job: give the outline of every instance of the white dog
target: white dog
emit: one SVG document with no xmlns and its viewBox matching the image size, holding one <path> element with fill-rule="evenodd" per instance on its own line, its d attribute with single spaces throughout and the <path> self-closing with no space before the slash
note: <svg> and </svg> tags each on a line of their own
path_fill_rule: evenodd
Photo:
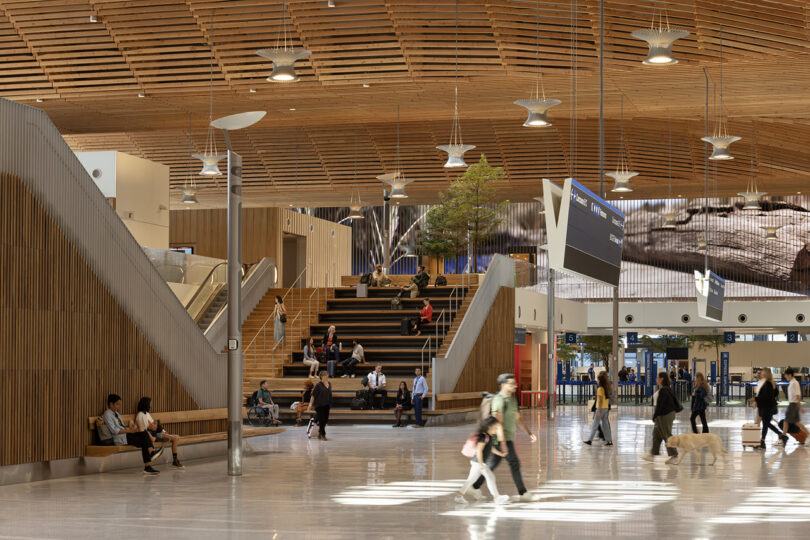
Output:
<svg viewBox="0 0 810 540">
<path fill-rule="evenodd" d="M 712 454 L 714 459 L 710 465 L 714 465 L 718 455 L 723 455 L 729 453 L 722 447 L 722 440 L 718 435 L 709 433 L 704 433 L 700 434 L 690 434 L 674 435 L 668 438 L 666 442 L 667 447 L 682 450 L 678 459 L 674 464 L 678 465 L 686 453 L 691 452 L 695 454 L 698 465 L 701 463 L 700 456 L 696 450 L 704 447 L 708 447 Z"/>
</svg>

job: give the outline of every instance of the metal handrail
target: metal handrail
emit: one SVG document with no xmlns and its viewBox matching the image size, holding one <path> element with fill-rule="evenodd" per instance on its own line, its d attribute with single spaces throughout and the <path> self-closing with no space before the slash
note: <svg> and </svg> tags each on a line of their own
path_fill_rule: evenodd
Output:
<svg viewBox="0 0 810 540">
<path fill-rule="evenodd" d="M 434 324 L 436 340 L 436 346 L 438 349 L 439 343 L 438 339 L 439 335 L 439 323 L 441 320 L 442 326 L 442 339 L 446 335 L 445 328 L 447 321 L 448 316 L 444 308 L 436 319 Z"/>
<path fill-rule="evenodd" d="M 306 267 L 305 267 L 298 276 L 294 282 L 288 289 L 286 293 L 282 296 L 282 302 L 299 281 L 303 275 L 307 272 L 308 268 Z"/>
<path fill-rule="evenodd" d="M 432 349 L 432 339 L 429 335 L 428 338 L 425 342 L 421 350 L 421 363 L 420 368 L 422 371 L 422 373 L 425 373 L 424 368 L 424 358 L 425 348 L 428 347 L 428 351 L 429 359 Z"/>
<path fill-rule="evenodd" d="M 208 274 L 202 281 L 189 302 L 185 306 L 187 310 L 193 303 L 197 298 L 201 292 L 204 285 L 208 282 L 209 278 L 212 278 L 214 272 L 218 267 L 223 265 L 227 265 L 227 261 L 219 263 L 212 267 Z M 244 276 L 244 269 L 242 269 L 243 274 Z"/>
</svg>

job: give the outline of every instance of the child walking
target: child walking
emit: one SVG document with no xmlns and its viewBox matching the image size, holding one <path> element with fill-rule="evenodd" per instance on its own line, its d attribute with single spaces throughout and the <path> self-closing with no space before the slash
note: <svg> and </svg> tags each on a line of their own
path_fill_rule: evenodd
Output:
<svg viewBox="0 0 810 540">
<path fill-rule="evenodd" d="M 496 504 L 503 504 L 509 501 L 508 495 L 502 495 L 498 492 L 494 476 L 490 468 L 485 464 L 490 452 L 505 458 L 506 454 L 500 451 L 500 441 L 505 440 L 502 424 L 493 415 L 483 420 L 479 425 L 476 431 L 470 437 L 462 450 L 462 454 L 471 459 L 471 468 L 467 479 L 455 497 L 455 501 L 460 504 L 466 504 L 465 496 L 470 489 L 472 485 L 480 476 L 484 477 L 489 490 Z"/>
</svg>

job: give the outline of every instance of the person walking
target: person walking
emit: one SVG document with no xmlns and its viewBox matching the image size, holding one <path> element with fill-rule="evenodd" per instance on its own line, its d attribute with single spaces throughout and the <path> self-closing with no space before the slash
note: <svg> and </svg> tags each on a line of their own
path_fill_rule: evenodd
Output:
<svg viewBox="0 0 810 540">
<path fill-rule="evenodd" d="M 397 393 L 396 397 L 395 414 L 396 422 L 392 427 L 402 427 L 401 418 L 403 411 L 409 411 L 412 407 L 412 402 L 411 393 L 409 390 L 405 381 L 401 381 Z"/>
<path fill-rule="evenodd" d="M 275 344 L 285 339 L 285 326 L 287 315 L 287 311 L 281 296 L 275 295 L 275 302 L 273 314 L 274 320 L 274 336 Z"/>
<path fill-rule="evenodd" d="M 708 404 L 711 400 L 711 390 L 702 371 L 695 374 L 695 389 L 692 391 L 691 414 L 690 420 L 693 433 L 698 433 L 696 419 L 699 415 L 702 425 L 702 433 L 709 433 L 708 424 L 706 418 L 706 412 Z"/>
<path fill-rule="evenodd" d="M 799 384 L 795 377 L 793 368 L 789 367 L 785 371 L 785 376 L 788 381 L 787 393 L 788 395 L 788 407 L 785 414 L 785 429 L 788 430 L 791 424 L 798 427 L 800 431 L 804 433 L 805 437 L 808 435 L 808 431 L 801 421 L 801 414 L 803 412 L 801 389 Z M 787 434 L 785 433 L 785 440 L 782 442 L 786 442 Z"/>
<path fill-rule="evenodd" d="M 516 426 L 520 426 L 530 438 L 531 442 L 536 442 L 537 438 L 528 428 L 520 416 L 517 402 L 514 396 L 517 386 L 514 374 L 505 373 L 498 376 L 497 381 L 501 390 L 491 400 L 491 413 L 502 425 L 506 447 L 506 459 L 509 465 L 513 480 L 518 490 L 521 502 L 530 502 L 538 499 L 525 488 L 520 469 L 520 463 L 516 452 L 515 441 Z M 473 485 L 472 493 L 475 498 L 479 500 L 484 497 L 479 490 L 485 481 L 485 476 L 480 476 Z M 503 457 L 493 452 L 485 462 L 489 469 L 494 471 Z"/>
<path fill-rule="evenodd" d="M 319 430 L 318 438 L 323 441 L 327 441 L 325 428 L 328 422 L 330 409 L 332 404 L 332 385 L 329 381 L 329 376 L 327 370 L 322 370 L 319 375 L 320 381 L 313 387 L 309 405 L 309 410 L 315 410 L 318 418 Z"/>
<path fill-rule="evenodd" d="M 412 399 L 414 411 L 414 417 L 415 423 L 414 428 L 420 428 L 424 427 L 422 420 L 422 406 L 424 398 L 428 392 L 428 386 L 420 368 L 416 368 L 412 388 Z"/>
<path fill-rule="evenodd" d="M 488 456 L 493 453 L 501 457 L 506 457 L 505 453 L 500 450 L 500 443 L 505 439 L 501 423 L 494 416 L 490 416 L 481 421 L 476 430 L 465 445 L 462 453 L 469 457 L 469 451 L 468 447 L 474 443 L 474 454 L 470 462 L 471 468 L 468 477 L 456 495 L 455 502 L 459 504 L 467 504 L 465 496 L 477 478 L 482 475 L 486 480 L 487 486 L 496 504 L 503 504 L 508 502 L 508 496 L 499 494 L 494 475 L 487 463 Z"/>
<path fill-rule="evenodd" d="M 598 384 L 596 398 L 596 408 L 589 438 L 584 443 L 588 445 L 592 445 L 593 438 L 595 437 L 601 425 L 601 429 L 606 442 L 605 446 L 612 446 L 613 444 L 609 420 L 609 408 L 610 384 L 606 371 L 601 371 L 598 377 Z"/>
<path fill-rule="evenodd" d="M 659 389 L 653 397 L 655 408 L 653 416 L 654 427 L 653 432 L 653 445 L 650 453 L 642 455 L 642 459 L 652 462 L 655 456 L 659 455 L 661 442 L 665 443 L 672 434 L 672 427 L 676 414 L 684 409 L 671 389 L 670 379 L 666 372 L 660 372 L 657 381 Z M 669 458 L 665 463 L 674 464 L 677 460 L 678 453 L 676 448 L 666 447 Z"/>
<path fill-rule="evenodd" d="M 309 367 L 309 372 L 308 376 L 311 378 L 316 378 L 316 374 L 319 369 L 319 362 L 316 357 L 316 353 L 314 345 L 314 338 L 310 336 L 303 350 L 303 363 Z"/>
<path fill-rule="evenodd" d="M 772 418 L 778 411 L 778 391 L 770 368 L 764 368 L 760 371 L 762 383 L 755 397 L 758 413 L 762 422 L 761 435 L 761 442 L 759 448 L 766 449 L 766 436 L 769 429 L 775 432 L 783 444 L 787 442 L 788 438 L 787 435 L 780 431 L 772 422 Z"/>
</svg>

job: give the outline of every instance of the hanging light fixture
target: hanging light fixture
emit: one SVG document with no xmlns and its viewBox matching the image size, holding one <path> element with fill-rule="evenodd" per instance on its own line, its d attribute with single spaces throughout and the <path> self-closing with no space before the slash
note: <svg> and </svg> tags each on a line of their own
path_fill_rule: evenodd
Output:
<svg viewBox="0 0 810 540">
<path fill-rule="evenodd" d="M 672 56 L 672 47 L 674 42 L 689 35 L 688 31 L 680 29 L 674 29 L 669 27 L 668 16 L 664 7 L 663 11 L 658 12 L 658 24 L 656 28 L 656 12 L 654 12 L 650 28 L 635 31 L 631 32 L 631 36 L 647 42 L 649 48 L 649 52 L 647 56 L 643 61 L 643 65 L 673 65 L 679 62 Z"/>
<path fill-rule="evenodd" d="M 278 35 L 275 47 L 256 50 L 256 54 L 273 61 L 273 70 L 266 80 L 270 82 L 295 82 L 299 80 L 299 77 L 295 71 L 294 65 L 296 61 L 308 57 L 311 53 L 309 50 L 293 47 L 289 38 L 288 40 L 287 23 L 287 17 L 286 0 L 282 0 L 282 7 L 283 30 Z"/>
<path fill-rule="evenodd" d="M 722 32 L 721 28 L 719 41 L 720 53 L 720 74 L 719 78 L 720 90 L 719 112 L 715 105 L 715 126 L 713 136 L 700 138 L 701 140 L 710 143 L 713 147 L 713 151 L 708 160 L 729 160 L 734 159 L 729 150 L 729 146 L 734 142 L 741 140 L 741 137 L 728 135 L 726 128 L 726 123 L 724 117 L 723 80 Z"/>
<path fill-rule="evenodd" d="M 534 200 L 538 201 L 539 207 L 538 214 L 545 214 L 544 198 L 543 196 L 539 196 L 537 197 L 533 197 L 533 201 Z"/>
<path fill-rule="evenodd" d="M 214 51 L 213 30 L 214 26 L 213 21 L 213 11 L 212 9 L 211 20 L 211 33 L 212 45 L 210 53 L 210 71 L 209 94 L 209 123 L 207 131 L 205 150 L 203 154 L 193 154 L 192 157 L 201 160 L 203 164 L 202 168 L 199 174 L 206 176 L 218 176 L 223 174 L 218 167 L 218 162 L 222 159 L 226 157 L 226 154 L 219 154 L 217 149 L 215 128 L 210 125 L 213 118 L 213 65 Z"/>
<path fill-rule="evenodd" d="M 671 189 L 672 165 L 671 153 L 672 147 L 672 127 L 671 116 L 668 122 L 668 189 L 667 206 L 672 199 Z M 677 225 L 676 219 L 677 213 L 674 209 L 670 208 L 661 214 L 665 218 L 661 229 L 670 229 L 668 230 L 676 229 Z"/>
<path fill-rule="evenodd" d="M 528 116 L 526 120 L 523 124 L 524 127 L 546 127 L 552 125 L 547 116 L 548 110 L 552 107 L 561 104 L 561 101 L 557 99 L 547 99 L 545 95 L 541 69 L 539 36 L 540 28 L 540 11 L 539 0 L 537 0 L 536 7 L 536 61 L 537 77 L 534 92 L 529 99 L 522 99 L 514 101 L 514 104 L 528 109 Z"/>
<path fill-rule="evenodd" d="M 751 129 L 751 145 L 750 168 L 750 177 L 747 186 L 746 191 L 737 193 L 740 196 L 744 198 L 744 204 L 741 210 L 748 211 L 757 211 L 761 210 L 760 202 L 760 198 L 768 193 L 764 192 L 759 192 L 757 188 L 756 179 L 754 169 L 755 142 L 754 131 L 754 124 L 752 120 Z"/>
<path fill-rule="evenodd" d="M 783 226 L 779 225 L 780 226 L 760 226 L 760 228 L 764 230 L 766 234 L 765 239 L 768 240 L 774 240 L 778 239 L 777 232 Z"/>
<path fill-rule="evenodd" d="M 191 172 L 192 168 L 191 157 L 190 157 L 192 145 L 191 122 L 191 118 L 189 115 L 188 145 L 189 144 L 188 160 L 186 174 L 186 179 L 182 189 L 181 187 L 182 195 L 181 202 L 185 204 L 196 204 L 198 201 L 196 196 L 197 192 L 197 185 Z"/>
<path fill-rule="evenodd" d="M 455 27 L 456 31 L 455 38 L 455 98 L 453 122 L 449 143 L 446 145 L 437 146 L 436 148 L 448 154 L 448 158 L 444 165 L 444 168 L 466 168 L 467 164 L 464 160 L 464 153 L 475 148 L 475 145 L 465 145 L 462 138 L 459 119 L 458 104 L 458 27 L 459 23 L 458 12 L 458 0 L 456 0 L 455 11 L 456 16 Z"/>
<path fill-rule="evenodd" d="M 391 186 L 391 191 L 388 197 L 397 199 L 409 197 L 405 192 L 405 186 L 413 181 L 405 178 L 400 168 L 400 110 L 398 104 L 397 109 L 397 135 L 396 158 L 396 171 L 392 173 L 387 173 L 376 177 Z"/>
<path fill-rule="evenodd" d="M 623 139 L 623 94 L 621 97 L 620 130 L 620 156 L 616 171 L 605 175 L 614 179 L 614 185 L 611 192 L 631 192 L 630 180 L 639 174 L 628 169 L 625 149 Z"/>
<path fill-rule="evenodd" d="M 348 219 L 364 219 L 364 216 L 362 212 L 362 202 L 360 198 L 359 191 L 357 188 L 357 158 L 358 154 L 357 147 L 357 131 L 355 128 L 354 145 L 354 191 L 351 197 L 349 207 L 350 212 L 349 213 Z"/>
</svg>

